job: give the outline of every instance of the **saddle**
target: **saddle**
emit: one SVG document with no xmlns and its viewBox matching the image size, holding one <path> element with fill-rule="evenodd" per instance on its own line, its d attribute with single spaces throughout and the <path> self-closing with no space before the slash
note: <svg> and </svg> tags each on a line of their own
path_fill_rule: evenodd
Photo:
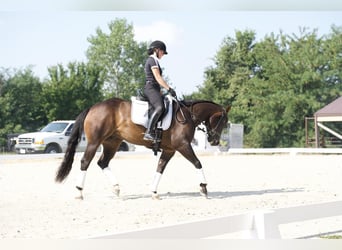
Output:
<svg viewBox="0 0 342 250">
<path fill-rule="evenodd" d="M 146 129 L 147 127 L 149 116 L 149 112 L 151 109 L 150 105 L 146 98 L 142 96 L 138 95 L 139 96 L 132 96 L 131 99 L 132 104 L 131 109 L 131 118 L 132 122 L 138 125 L 143 125 Z M 162 115 L 158 123 L 157 124 L 157 128 L 159 128 L 163 130 L 167 130 L 170 126 L 172 121 L 172 97 L 168 95 L 165 95 L 163 99 L 164 99 L 165 111 Z"/>
<path fill-rule="evenodd" d="M 149 114 L 151 109 L 150 105 L 146 98 L 138 92 L 138 96 L 131 96 L 131 118 L 132 122 L 138 125 L 141 125 L 147 128 L 149 118 Z M 163 130 L 167 130 L 170 126 L 172 121 L 172 97 L 166 94 L 163 99 L 165 107 L 165 112 L 161 116 L 157 124 L 156 132 L 156 139 L 153 143 L 152 149 L 155 156 L 160 150 L 160 144 Z"/>
</svg>

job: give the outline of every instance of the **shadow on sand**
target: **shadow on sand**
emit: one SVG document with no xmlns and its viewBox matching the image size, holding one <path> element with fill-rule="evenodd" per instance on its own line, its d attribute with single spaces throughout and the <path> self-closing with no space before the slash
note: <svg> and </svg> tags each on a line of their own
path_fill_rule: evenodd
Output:
<svg viewBox="0 0 342 250">
<path fill-rule="evenodd" d="M 215 191 L 209 192 L 208 197 L 210 199 L 223 199 L 242 196 L 252 196 L 256 195 L 275 194 L 299 192 L 303 192 L 305 190 L 302 188 L 281 188 L 277 189 L 266 189 L 262 190 L 242 191 L 231 191 L 233 192 L 225 191 Z M 190 198 L 203 197 L 198 193 L 200 192 L 178 192 L 176 193 L 169 192 L 165 193 L 161 193 L 159 194 L 162 199 L 173 198 L 178 198 L 176 199 L 185 198 Z M 151 195 L 147 194 L 140 194 L 136 195 L 125 195 L 120 198 L 124 200 L 138 199 L 142 199 L 151 198 Z"/>
</svg>

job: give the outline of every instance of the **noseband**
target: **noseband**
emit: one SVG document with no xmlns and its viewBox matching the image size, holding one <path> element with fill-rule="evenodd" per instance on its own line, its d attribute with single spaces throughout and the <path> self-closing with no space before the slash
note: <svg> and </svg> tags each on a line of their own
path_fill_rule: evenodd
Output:
<svg viewBox="0 0 342 250">
<path fill-rule="evenodd" d="M 220 120 L 219 120 L 214 129 L 208 129 L 209 126 L 210 128 L 210 124 L 207 126 L 206 122 L 202 122 L 202 124 L 207 128 L 207 132 L 204 128 L 199 128 L 198 126 L 198 130 L 200 130 L 207 133 L 208 137 L 209 138 L 215 136 L 220 136 L 220 133 L 217 132 L 218 127 L 219 127 L 223 120 L 225 111 L 222 111 L 221 114 Z"/>
<path fill-rule="evenodd" d="M 224 116 L 225 111 L 222 111 L 221 114 L 221 116 L 219 120 L 214 129 L 212 129 L 208 131 L 207 130 L 208 137 L 219 136 L 220 136 L 220 135 L 217 131 L 218 128 L 221 124 L 225 115 Z M 209 124 L 210 126 L 210 123 Z"/>
</svg>

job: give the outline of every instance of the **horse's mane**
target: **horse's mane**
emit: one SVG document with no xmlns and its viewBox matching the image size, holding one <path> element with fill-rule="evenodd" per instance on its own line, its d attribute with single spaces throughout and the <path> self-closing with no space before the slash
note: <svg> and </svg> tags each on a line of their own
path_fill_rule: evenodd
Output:
<svg viewBox="0 0 342 250">
<path fill-rule="evenodd" d="M 188 107 L 189 107 L 196 104 L 201 103 L 210 103 L 216 105 L 218 105 L 215 102 L 206 100 L 184 100 L 180 101 L 182 104 Z"/>
</svg>

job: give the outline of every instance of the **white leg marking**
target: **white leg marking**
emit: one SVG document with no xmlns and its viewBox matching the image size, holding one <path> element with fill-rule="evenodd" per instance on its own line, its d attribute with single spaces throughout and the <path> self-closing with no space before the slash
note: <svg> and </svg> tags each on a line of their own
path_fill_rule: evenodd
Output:
<svg viewBox="0 0 342 250">
<path fill-rule="evenodd" d="M 107 175 L 107 179 L 108 178 L 110 182 L 113 186 L 118 185 L 118 182 L 111 170 L 110 167 L 107 167 L 103 169 L 103 172 L 106 177 Z"/>
<path fill-rule="evenodd" d="M 84 186 L 86 175 L 87 171 L 81 171 L 79 174 L 78 178 L 77 176 L 76 184 L 77 192 L 75 198 L 78 199 L 82 199 L 83 201 L 83 193 L 82 193 Z"/>
<path fill-rule="evenodd" d="M 152 192 L 157 192 L 157 190 L 162 174 L 157 172 L 156 172 L 152 183 L 150 187 Z"/>
<path fill-rule="evenodd" d="M 76 186 L 79 188 L 83 189 L 84 187 L 86 176 L 87 171 L 81 171 L 79 174 L 79 175 L 76 181 Z"/>
<path fill-rule="evenodd" d="M 197 173 L 199 180 L 199 182 L 203 184 L 207 184 L 207 183 L 204 173 L 203 168 L 199 169 L 197 169 Z"/>
<path fill-rule="evenodd" d="M 113 187 L 113 191 L 116 196 L 119 196 L 120 192 L 120 188 L 118 182 L 113 173 L 114 172 L 112 172 L 110 167 L 107 167 L 103 169 L 103 171 L 104 175 L 108 178 L 110 182 Z"/>
</svg>

